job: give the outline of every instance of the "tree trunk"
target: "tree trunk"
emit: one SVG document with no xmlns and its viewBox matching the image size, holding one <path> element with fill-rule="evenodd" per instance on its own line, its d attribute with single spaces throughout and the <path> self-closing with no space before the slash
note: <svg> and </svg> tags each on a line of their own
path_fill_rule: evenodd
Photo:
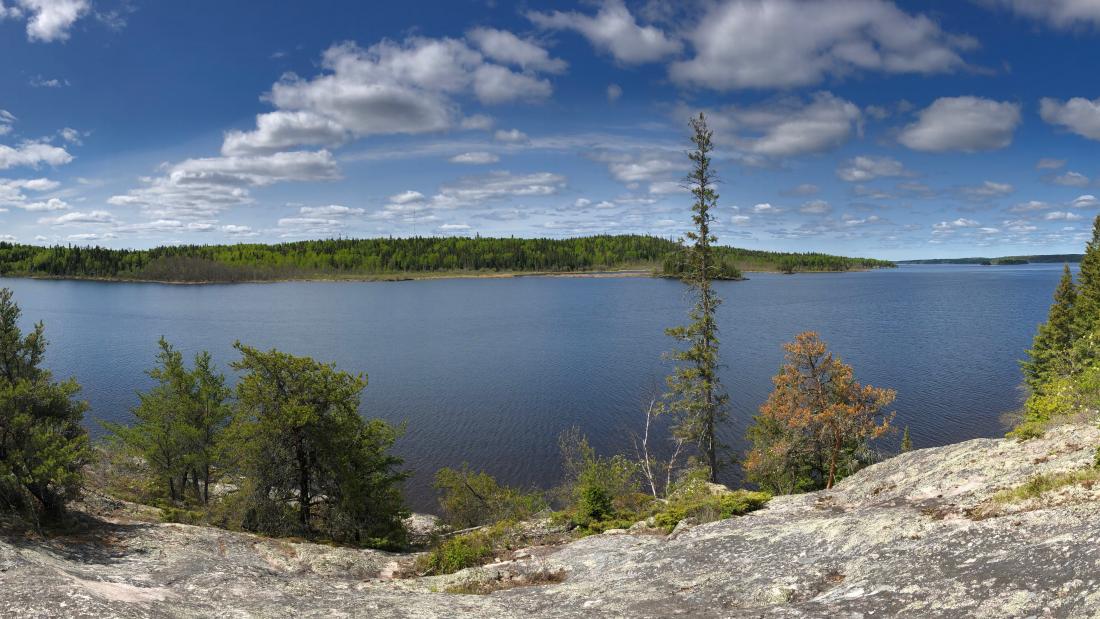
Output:
<svg viewBox="0 0 1100 619">
<path fill-rule="evenodd" d="M 308 457 L 303 446 L 299 439 L 296 449 L 296 455 L 299 471 L 299 523 L 303 532 L 309 531 L 310 511 L 310 473 L 308 463 Z"/>
</svg>

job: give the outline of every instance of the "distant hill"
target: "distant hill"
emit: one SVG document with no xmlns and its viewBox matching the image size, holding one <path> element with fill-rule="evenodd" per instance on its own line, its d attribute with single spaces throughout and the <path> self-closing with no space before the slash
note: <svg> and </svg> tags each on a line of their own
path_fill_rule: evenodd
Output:
<svg viewBox="0 0 1100 619">
<path fill-rule="evenodd" d="M 997 265 L 1013 265 L 1035 263 L 1079 263 L 1083 257 L 1083 254 L 1055 254 L 1049 255 L 1008 256 L 995 258 L 979 257 L 909 260 L 897 261 L 897 264 L 974 264 Z"/>
<path fill-rule="evenodd" d="M 580 273 L 608 270 L 647 270 L 656 275 L 677 276 L 684 268 L 682 247 L 672 240 L 640 235 L 602 235 L 562 239 L 544 239 L 469 237 L 432 237 L 317 240 L 275 244 L 165 246 L 141 250 L 70 246 L 43 247 L 0 242 L 0 276 L 174 282 L 225 282 L 306 279 L 404 279 L 434 277 L 553 273 Z M 723 247 L 714 248 L 724 278 L 737 279 L 742 271 L 847 271 L 895 266 L 892 262 L 815 253 L 785 253 Z"/>
</svg>

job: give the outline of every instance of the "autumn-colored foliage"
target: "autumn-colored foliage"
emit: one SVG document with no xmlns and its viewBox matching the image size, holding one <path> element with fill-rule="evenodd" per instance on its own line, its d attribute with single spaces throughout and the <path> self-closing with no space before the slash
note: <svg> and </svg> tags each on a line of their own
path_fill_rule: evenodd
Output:
<svg viewBox="0 0 1100 619">
<path fill-rule="evenodd" d="M 882 412 L 895 398 L 895 391 L 861 384 L 854 379 L 853 370 L 833 355 L 814 331 L 798 334 L 793 342 L 785 345 L 785 363 L 773 380 L 775 388 L 761 410 L 748 434 L 753 446 L 744 463 L 747 478 L 774 493 L 791 493 L 831 487 L 841 478 L 855 471 L 867 461 L 868 442 L 890 431 L 892 416 Z"/>
</svg>

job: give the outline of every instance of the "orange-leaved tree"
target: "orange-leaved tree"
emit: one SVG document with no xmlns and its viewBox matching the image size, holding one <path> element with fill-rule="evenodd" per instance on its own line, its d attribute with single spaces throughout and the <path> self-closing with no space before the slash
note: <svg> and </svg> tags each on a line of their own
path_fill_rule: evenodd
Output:
<svg viewBox="0 0 1100 619">
<path fill-rule="evenodd" d="M 794 341 L 785 345 L 785 363 L 773 380 L 775 387 L 748 433 L 753 446 L 743 464 L 747 478 L 774 493 L 791 493 L 831 487 L 841 478 L 853 472 L 868 461 L 869 441 L 889 431 L 892 415 L 882 412 L 895 398 L 895 391 L 861 384 L 854 379 L 852 368 L 833 355 L 814 331 L 798 334 Z"/>
</svg>

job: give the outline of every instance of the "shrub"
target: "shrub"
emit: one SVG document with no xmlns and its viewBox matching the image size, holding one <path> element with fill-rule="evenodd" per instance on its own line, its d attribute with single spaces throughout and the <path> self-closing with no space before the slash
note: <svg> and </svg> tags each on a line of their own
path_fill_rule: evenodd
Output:
<svg viewBox="0 0 1100 619">
<path fill-rule="evenodd" d="M 741 490 L 726 493 L 702 495 L 696 494 L 684 495 L 670 500 L 668 504 L 654 515 L 655 525 L 670 532 L 678 523 L 686 518 L 692 518 L 699 522 L 709 522 L 743 515 L 761 508 L 770 500 L 771 495 L 765 492 L 758 492 Z"/>
<path fill-rule="evenodd" d="M 538 492 L 527 492 L 501 485 L 491 476 L 483 472 L 472 472 L 465 463 L 460 471 L 446 467 L 436 473 L 434 487 L 441 491 L 440 504 L 446 522 L 453 527 L 460 529 L 483 525 L 501 521 L 526 519 L 547 507 L 545 499 Z"/>
<path fill-rule="evenodd" d="M 434 575 L 448 574 L 482 564 L 494 554 L 493 544 L 489 535 L 482 531 L 476 531 L 469 533 L 455 536 L 447 539 L 418 560 L 417 564 L 418 570 L 422 573 Z"/>
<path fill-rule="evenodd" d="M 569 503 L 568 509 L 575 524 L 583 526 L 618 516 L 616 505 L 625 507 L 637 501 L 635 495 L 639 494 L 638 465 L 620 454 L 607 458 L 598 456 L 583 435 L 575 428 L 563 434 L 559 440 L 566 477 L 566 498 Z"/>
</svg>

